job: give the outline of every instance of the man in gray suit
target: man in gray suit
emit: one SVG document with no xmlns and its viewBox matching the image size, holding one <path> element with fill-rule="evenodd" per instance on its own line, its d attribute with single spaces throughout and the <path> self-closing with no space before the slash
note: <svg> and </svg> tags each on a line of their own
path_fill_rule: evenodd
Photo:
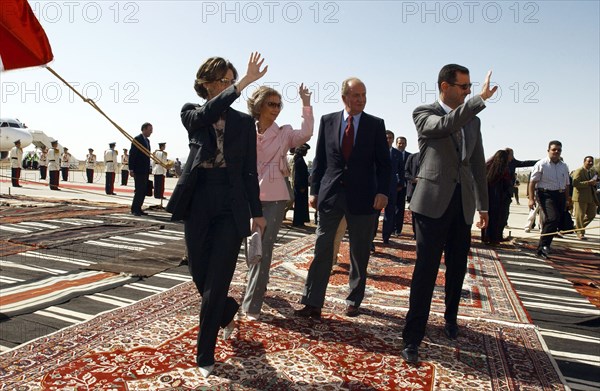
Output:
<svg viewBox="0 0 600 391">
<path fill-rule="evenodd" d="M 484 101 L 494 94 L 498 87 L 490 88 L 491 71 L 487 74 L 481 93 L 465 102 L 465 98 L 470 94 L 471 85 L 468 68 L 450 63 L 442 68 L 438 76 L 439 100 L 433 104 L 420 106 L 413 111 L 413 119 L 417 129 L 421 164 L 418 176 L 418 183 L 411 198 L 410 209 L 415 215 L 417 246 L 417 258 L 411 284 L 409 308 L 403 333 L 405 347 L 401 353 L 406 362 L 418 363 L 418 347 L 425 334 L 435 282 L 438 272 L 442 250 L 445 254 L 445 316 L 446 324 L 444 331 L 448 338 L 454 339 L 458 336 L 457 315 L 470 246 L 471 230 L 475 209 L 479 211 L 480 217 L 476 227 L 485 228 L 488 221 L 488 199 L 485 162 L 479 118 L 475 116 L 486 107 Z"/>
</svg>

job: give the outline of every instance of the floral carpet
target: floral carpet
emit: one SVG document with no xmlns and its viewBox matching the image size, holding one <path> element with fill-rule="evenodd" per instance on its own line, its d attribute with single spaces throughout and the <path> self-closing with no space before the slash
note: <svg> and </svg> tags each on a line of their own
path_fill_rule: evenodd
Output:
<svg viewBox="0 0 600 391">
<path fill-rule="evenodd" d="M 0 389 L 41 390 L 400 390 L 565 390 L 535 327 L 530 324 L 493 252 L 475 250 L 471 257 L 459 322 L 461 334 L 456 341 L 449 341 L 443 334 L 443 318 L 434 313 L 430 318 L 426 336 L 421 346 L 419 365 L 408 365 L 400 356 L 409 280 L 413 262 L 410 245 L 397 244 L 380 250 L 371 257 L 368 282 L 369 290 L 358 318 L 343 317 L 345 291 L 347 283 L 347 243 L 342 244 L 342 261 L 334 267 L 322 320 L 295 318 L 292 313 L 299 299 L 314 237 L 309 236 L 280 247 L 276 252 L 271 281 L 260 321 L 249 321 L 241 317 L 232 336 L 228 341 L 218 340 L 215 371 L 208 379 L 202 378 L 195 367 L 195 351 L 199 298 L 192 282 L 185 283 L 132 305 L 103 314 L 89 321 L 41 338 L 0 356 Z M 239 300 L 243 295 L 246 266 L 240 263 L 232 284 L 231 295 Z M 440 311 L 442 298 L 437 293 L 433 309 Z M 443 284 L 443 273 L 437 280 Z"/>
</svg>

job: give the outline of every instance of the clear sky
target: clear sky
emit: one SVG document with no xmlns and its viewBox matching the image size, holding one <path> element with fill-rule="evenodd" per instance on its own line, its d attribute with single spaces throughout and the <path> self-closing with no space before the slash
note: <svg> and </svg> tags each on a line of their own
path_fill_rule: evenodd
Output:
<svg viewBox="0 0 600 391">
<path fill-rule="evenodd" d="M 313 92 L 313 105 L 316 119 L 315 134 L 308 144 L 315 146 L 320 115 L 343 109 L 340 93 L 340 82 L 351 75 L 361 78 L 368 88 L 366 112 L 384 118 L 387 128 L 408 138 L 408 151 L 417 150 L 417 136 L 411 114 L 416 106 L 435 101 L 438 70 L 447 63 L 458 63 L 470 68 L 474 94 L 479 92 L 487 70 L 493 69 L 492 81 L 500 86 L 500 91 L 480 114 L 486 157 L 501 148 L 512 147 L 518 160 L 544 158 L 549 140 L 557 139 L 563 142 L 563 156 L 571 170 L 580 167 L 585 155 L 600 156 L 600 27 L 599 1 L 467 1 L 445 2 L 402 1 L 228 1 L 64 1 L 29 1 L 50 39 L 55 58 L 50 66 L 101 107 L 134 137 L 143 122 L 154 124 L 153 149 L 164 140 L 170 158 L 187 159 L 187 134 L 180 122 L 179 111 L 185 102 L 202 102 L 193 89 L 195 74 L 202 61 L 214 55 L 228 58 L 243 75 L 251 51 L 261 51 L 270 69 L 261 82 L 281 91 L 285 105 L 277 123 L 299 127 L 301 109 L 296 87 L 303 81 Z M 76 158 L 83 159 L 90 146 L 100 153 L 114 140 L 120 150 L 130 143 L 102 117 L 75 96 L 43 67 L 0 73 L 1 95 L 0 116 L 20 119 L 33 129 L 39 129 L 69 148 Z M 247 112 L 245 99 L 256 87 L 250 85 L 233 107 Z"/>
</svg>

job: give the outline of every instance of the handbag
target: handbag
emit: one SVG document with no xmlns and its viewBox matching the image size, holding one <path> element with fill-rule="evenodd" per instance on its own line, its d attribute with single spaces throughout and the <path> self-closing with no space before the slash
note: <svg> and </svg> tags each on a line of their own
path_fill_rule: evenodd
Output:
<svg viewBox="0 0 600 391">
<path fill-rule="evenodd" d="M 244 245 L 246 261 L 248 267 L 260 263 L 262 256 L 262 237 L 260 229 L 257 231 L 253 232 L 251 236 L 245 238 Z"/>
<path fill-rule="evenodd" d="M 286 184 L 286 186 L 288 190 L 289 196 L 289 200 L 290 202 L 294 202 L 295 198 L 294 196 L 294 192 L 291 186 L 291 184 L 289 180 L 289 177 L 284 177 L 284 180 Z"/>
<path fill-rule="evenodd" d="M 153 181 L 149 179 L 147 184 L 146 195 L 147 196 L 152 196 L 153 194 L 153 189 L 154 189 L 153 185 Z"/>
</svg>

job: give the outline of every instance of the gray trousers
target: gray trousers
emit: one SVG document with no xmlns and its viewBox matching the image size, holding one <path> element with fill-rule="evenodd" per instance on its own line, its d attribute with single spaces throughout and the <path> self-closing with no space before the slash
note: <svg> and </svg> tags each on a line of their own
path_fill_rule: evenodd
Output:
<svg viewBox="0 0 600 391">
<path fill-rule="evenodd" d="M 273 248 L 279 232 L 285 213 L 287 201 L 283 200 L 281 201 L 270 201 L 262 202 L 263 215 L 266 220 L 267 226 L 262 238 L 262 257 L 260 263 L 251 266 L 248 272 L 248 281 L 245 294 L 242 305 L 242 310 L 246 313 L 259 314 L 263 303 L 267 285 L 269 280 L 269 273 L 272 260 L 272 256 Z"/>
<path fill-rule="evenodd" d="M 326 212 L 320 210 L 314 254 L 314 258 L 310 266 L 301 303 L 319 308 L 323 307 L 327 287 L 332 267 L 332 261 L 334 254 L 334 241 L 341 219 L 345 216 L 348 228 L 350 247 L 350 261 L 349 284 L 350 292 L 346 299 L 346 304 L 358 307 L 362 303 L 366 286 L 367 269 L 373 232 L 378 215 L 374 213 L 366 215 L 353 215 L 348 212 L 346 206 L 346 198 L 344 193 L 340 193 L 332 209 Z"/>
</svg>

